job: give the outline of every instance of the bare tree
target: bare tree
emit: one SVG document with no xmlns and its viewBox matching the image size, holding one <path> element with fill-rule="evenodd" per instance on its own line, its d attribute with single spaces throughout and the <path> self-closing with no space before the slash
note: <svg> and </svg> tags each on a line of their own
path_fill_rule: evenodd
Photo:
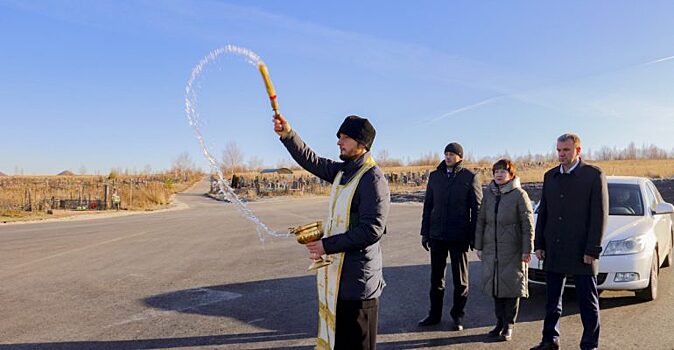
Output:
<svg viewBox="0 0 674 350">
<path fill-rule="evenodd" d="M 471 163 L 475 163 L 476 161 L 474 156 L 472 152 L 465 152 L 464 157 L 462 158 L 464 162 L 464 164 Z"/>
<path fill-rule="evenodd" d="M 376 159 L 379 164 L 382 164 L 387 162 L 390 158 L 389 151 L 386 149 L 382 149 L 378 151 Z"/>
<path fill-rule="evenodd" d="M 264 167 L 262 159 L 256 156 L 253 156 L 249 158 L 248 163 L 248 169 L 253 170 L 260 170 Z"/>
<path fill-rule="evenodd" d="M 437 153 L 429 151 L 427 154 L 423 154 L 418 158 L 409 162 L 409 165 L 414 166 L 416 166 L 437 165 L 443 158 Z"/>
<path fill-rule="evenodd" d="M 656 145 L 651 144 L 651 145 L 647 147 L 648 148 L 644 147 L 645 158 L 648 159 L 666 159 L 667 157 L 667 152 L 663 149 L 658 148 Z"/>
<path fill-rule="evenodd" d="M 171 169 L 175 176 L 182 178 L 186 178 L 194 172 L 195 166 L 188 152 L 182 152 L 173 162 L 172 169 Z"/>
<path fill-rule="evenodd" d="M 613 153 L 610 147 L 606 146 L 602 146 L 596 153 L 596 160 L 612 160 L 613 158 Z"/>
<path fill-rule="evenodd" d="M 82 166 L 79 169 L 79 175 L 86 175 L 87 173 L 87 169 L 84 165 L 80 165 Z"/>
<path fill-rule="evenodd" d="M 222 154 L 222 162 L 224 170 L 234 172 L 243 170 L 244 155 L 242 151 L 235 142 L 229 142 L 225 148 Z"/>
<path fill-rule="evenodd" d="M 183 152 L 177 156 L 174 160 L 172 165 L 172 169 L 175 170 L 181 169 L 184 170 L 189 170 L 194 169 L 195 166 L 188 152 Z"/>
<path fill-rule="evenodd" d="M 402 161 L 398 159 L 394 159 L 390 158 L 389 151 L 386 149 L 381 149 L 377 154 L 376 160 L 378 165 L 379 165 L 383 167 L 392 167 L 401 166 L 403 165 Z"/>
<path fill-rule="evenodd" d="M 624 153 L 624 159 L 633 160 L 637 159 L 637 149 L 634 142 L 630 142 L 630 143 L 626 149 L 622 152 L 620 153 Z"/>
</svg>

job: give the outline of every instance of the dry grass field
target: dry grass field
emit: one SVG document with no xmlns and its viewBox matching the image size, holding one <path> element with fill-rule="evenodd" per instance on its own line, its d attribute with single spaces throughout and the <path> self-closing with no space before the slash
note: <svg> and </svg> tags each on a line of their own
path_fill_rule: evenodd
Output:
<svg viewBox="0 0 674 350">
<path fill-rule="evenodd" d="M 163 207 L 169 203 L 172 194 L 179 192 L 190 186 L 200 179 L 202 174 L 194 172 L 184 172 L 180 174 L 169 172 L 161 174 L 143 175 L 84 176 L 0 176 L 0 222 L 37 219 L 54 216 L 56 217 L 96 209 L 112 208 L 111 198 L 114 193 L 118 194 L 121 200 L 120 210 L 151 210 Z M 292 175 L 261 175 L 257 172 L 249 172 L 237 174 L 246 179 L 247 186 L 236 190 L 242 198 L 253 200 L 267 196 L 292 195 L 328 195 L 330 190 L 329 184 L 318 182 L 309 172 L 294 169 Z M 587 162 L 601 167 L 607 175 L 643 176 L 656 179 L 668 179 L 674 177 L 674 158 L 660 160 L 635 160 L 589 161 Z M 381 168 L 388 178 L 391 192 L 399 194 L 417 192 L 425 189 L 427 176 L 436 166 L 401 166 Z M 538 164 L 518 164 L 519 175 L 524 183 L 534 183 L 541 182 L 545 172 L 556 164 Z M 483 163 L 468 163 L 467 167 L 477 171 L 485 184 L 492 180 L 490 164 Z M 255 177 L 266 185 L 285 183 L 284 190 L 256 190 L 252 184 Z M 304 182 L 301 191 L 296 189 L 297 181 L 300 177 Z M 108 188 L 108 203 L 104 204 L 106 184 Z"/>
<path fill-rule="evenodd" d="M 111 174 L 111 176 L 8 176 L 0 177 L 0 221 L 13 221 L 29 219 L 39 219 L 48 215 L 61 216 L 70 212 L 109 209 L 113 208 L 112 199 L 115 192 L 119 197 L 120 201 L 119 210 L 150 210 L 160 208 L 168 204 L 172 194 L 182 191 L 200 179 L 202 175 L 195 172 L 184 172 L 179 174 L 167 172 L 167 173 L 147 175 L 123 175 Z M 108 191 L 107 204 L 105 193 L 106 187 Z"/>
<path fill-rule="evenodd" d="M 642 176 L 656 179 L 660 178 L 662 179 L 674 177 L 674 159 L 660 159 L 658 160 L 628 160 L 594 161 L 590 160 L 586 162 L 600 167 L 607 175 L 634 176 Z M 521 180 L 525 183 L 538 182 L 542 182 L 543 174 L 558 163 L 553 163 L 537 165 L 524 165 L 516 163 Z M 427 169 L 434 170 L 436 166 L 418 166 L 414 167 L 401 167 L 383 168 L 384 173 L 425 172 Z M 479 170 L 483 176 L 483 181 L 486 183 L 491 180 L 491 169 L 489 164 L 469 164 L 466 166 L 474 170 Z"/>
<path fill-rule="evenodd" d="M 601 161 L 588 161 L 588 163 L 599 166 L 608 175 L 641 176 L 657 179 L 666 179 L 674 177 L 674 159 L 663 159 L 659 160 L 623 160 Z M 389 184 L 392 193 L 413 192 L 425 189 L 426 184 L 425 180 L 429 173 L 435 169 L 437 165 L 430 166 L 408 166 L 382 167 L 382 171 L 386 174 Z M 523 183 L 533 183 L 542 182 L 544 173 L 551 168 L 558 165 L 558 163 L 540 164 L 542 163 L 520 164 L 515 163 L 518 167 L 518 174 Z M 249 184 L 255 178 L 265 177 L 273 181 L 277 180 L 290 182 L 300 178 L 312 178 L 311 174 L 301 169 L 294 169 L 292 175 L 268 175 L 262 176 L 257 172 L 248 172 L 237 174 L 247 179 Z M 490 163 L 480 162 L 482 163 L 468 163 L 467 167 L 479 173 L 484 184 L 490 182 L 492 178 Z M 320 195 L 328 195 L 330 190 L 328 184 L 322 186 L 313 186 L 310 191 L 303 191 L 304 194 L 308 193 Z M 250 188 L 242 190 L 238 192 L 247 199 L 256 199 L 255 191 Z M 279 191 L 276 195 L 296 195 L 300 192 L 286 191 Z M 271 192 L 264 195 L 275 195 L 275 193 Z"/>
<path fill-rule="evenodd" d="M 674 175 L 674 159 L 664 159 L 660 160 L 640 160 L 634 161 L 626 160 L 597 162 L 596 164 L 602 168 L 607 175 L 618 175 L 643 176 L 653 178 L 672 178 Z"/>
</svg>

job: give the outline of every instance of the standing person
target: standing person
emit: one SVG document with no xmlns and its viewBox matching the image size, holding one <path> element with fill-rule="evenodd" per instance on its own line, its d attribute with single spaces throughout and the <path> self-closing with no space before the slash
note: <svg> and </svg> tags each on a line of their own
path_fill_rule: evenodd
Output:
<svg viewBox="0 0 674 350">
<path fill-rule="evenodd" d="M 370 153 L 376 132 L 369 120 L 356 116 L 350 116 L 345 119 L 337 133 L 341 163 L 319 157 L 307 146 L 282 115 L 274 115 L 274 128 L 291 155 L 303 168 L 325 181 L 332 183 L 332 187 L 324 238 L 306 245 L 313 259 L 325 254 L 330 255 L 334 263 L 318 270 L 317 280 L 319 299 L 319 326 L 316 349 L 375 349 L 378 317 L 378 300 L 385 285 L 382 273 L 382 254 L 379 241 L 384 233 L 390 204 L 390 195 L 388 185 L 382 172 L 376 165 Z"/>
<path fill-rule="evenodd" d="M 528 297 L 527 265 L 531 259 L 534 235 L 533 226 L 533 211 L 528 195 L 521 187 L 519 178 L 516 174 L 516 167 L 509 159 L 502 159 L 493 164 L 492 171 L 494 179 L 485 190 L 478 218 L 475 236 L 475 247 L 478 257 L 482 262 L 481 279 L 480 286 L 484 293 L 494 298 L 494 309 L 497 320 L 496 326 L 488 333 L 490 337 L 507 341 L 511 340 L 514 326 L 518 312 L 520 297 Z"/>
<path fill-rule="evenodd" d="M 606 179 L 600 168 L 582 162 L 581 156 L 581 142 L 578 134 L 566 133 L 557 138 L 557 152 L 560 165 L 545 173 L 542 197 L 539 205 L 535 233 L 535 252 L 538 259 L 543 261 L 543 268 L 546 273 L 547 297 L 545 317 L 541 343 L 530 349 L 534 350 L 559 349 L 560 319 L 562 312 L 562 295 L 567 274 L 574 277 L 577 297 L 584 331 L 580 342 L 580 349 L 598 349 L 600 327 L 598 294 L 597 287 L 598 260 L 602 249 L 601 242 L 608 215 L 608 193 Z"/>
<path fill-rule="evenodd" d="M 473 241 L 478 212 L 482 197 L 482 191 L 479 176 L 463 166 L 463 148 L 459 143 L 453 142 L 444 147 L 445 158 L 429 176 L 424 202 L 421 231 L 421 246 L 428 251 L 430 245 L 431 265 L 430 310 L 425 318 L 419 321 L 418 326 L 427 326 L 440 323 L 442 315 L 447 257 L 450 255 L 453 285 L 453 303 L 450 315 L 454 323 L 453 329 L 459 331 L 463 329 L 464 310 L 469 292 L 469 282 L 467 253 Z"/>
</svg>

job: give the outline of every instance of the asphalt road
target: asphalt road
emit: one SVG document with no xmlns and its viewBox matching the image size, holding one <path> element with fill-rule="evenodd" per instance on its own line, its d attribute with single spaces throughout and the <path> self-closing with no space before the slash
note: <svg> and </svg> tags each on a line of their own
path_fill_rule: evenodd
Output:
<svg viewBox="0 0 674 350">
<path fill-rule="evenodd" d="M 311 349 L 316 331 L 316 299 L 313 275 L 304 271 L 309 263 L 305 249 L 291 238 L 268 238 L 261 243 L 252 224 L 241 217 L 234 207 L 200 196 L 205 187 L 198 187 L 177 197 L 190 208 L 182 210 L 103 219 L 0 226 L 0 350 L 17 349 L 258 349 L 276 348 Z M 475 286 L 480 264 L 471 253 L 471 292 L 467 307 L 466 330 L 451 333 L 448 320 L 435 327 L 420 329 L 415 323 L 425 315 L 428 304 L 429 256 L 419 245 L 420 204 L 397 203 L 392 206 L 388 233 L 383 239 L 386 287 L 380 306 L 379 349 L 447 348 L 456 349 L 527 349 L 539 342 L 543 316 L 544 288 L 532 287 L 532 296 L 523 302 L 513 341 L 506 343 L 491 343 L 484 336 L 494 323 L 491 298 L 484 296 Z M 605 349 L 674 349 L 674 282 L 671 268 L 661 270 L 660 299 L 649 303 L 638 302 L 628 293 L 603 293 L 601 300 L 601 346 Z M 271 199 L 249 205 L 263 221 L 278 230 L 322 218 L 326 210 L 326 198 Z M 582 329 L 574 297 L 571 291 L 565 297 L 565 308 L 561 326 L 563 348 L 576 349 Z M 451 290 L 448 286 L 445 310 L 447 314 Z"/>
</svg>

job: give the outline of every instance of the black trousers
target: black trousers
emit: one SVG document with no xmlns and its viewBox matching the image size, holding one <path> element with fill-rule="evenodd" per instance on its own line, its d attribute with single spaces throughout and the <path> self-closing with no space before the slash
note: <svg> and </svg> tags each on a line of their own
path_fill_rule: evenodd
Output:
<svg viewBox="0 0 674 350">
<path fill-rule="evenodd" d="M 378 321 L 378 298 L 359 301 L 337 300 L 337 306 L 335 340 L 335 350 L 350 350 L 355 349 L 372 350 L 376 349 L 376 340 Z"/>
<path fill-rule="evenodd" d="M 469 289 L 468 260 L 467 256 L 468 244 L 449 242 L 440 240 L 430 239 L 431 263 L 430 309 L 429 314 L 434 317 L 441 318 L 443 306 L 447 260 L 448 254 L 450 258 L 453 286 L 453 303 L 450 313 L 451 318 L 463 317 L 468 295 Z"/>
<path fill-rule="evenodd" d="M 494 297 L 494 309 L 497 320 L 497 328 L 512 328 L 515 324 L 518 312 L 519 306 L 519 298 L 500 298 Z"/>
<path fill-rule="evenodd" d="M 581 320 L 583 325 L 583 332 L 580 344 L 581 349 L 598 347 L 600 330 L 599 307 L 599 299 L 595 275 L 574 275 L 574 280 L 576 288 L 577 299 L 580 311 Z M 562 298 L 566 275 L 564 274 L 552 272 L 546 272 L 546 287 L 547 293 L 546 314 L 544 322 L 543 337 L 543 342 L 551 342 L 557 340 L 560 336 L 560 319 L 562 312 Z"/>
</svg>

